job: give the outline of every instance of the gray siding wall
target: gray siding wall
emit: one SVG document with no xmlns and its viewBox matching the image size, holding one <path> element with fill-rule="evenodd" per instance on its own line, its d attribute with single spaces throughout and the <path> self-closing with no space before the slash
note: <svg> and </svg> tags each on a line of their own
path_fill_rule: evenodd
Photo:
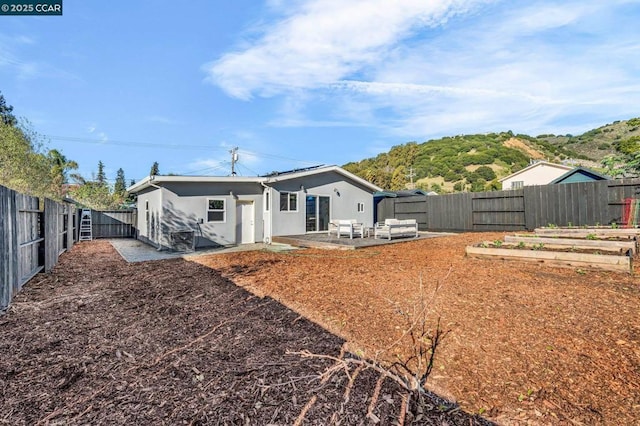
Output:
<svg viewBox="0 0 640 426">
<path fill-rule="evenodd" d="M 196 183 L 165 183 L 162 198 L 163 207 L 162 222 L 163 246 L 170 247 L 170 232 L 191 230 L 195 232 L 197 247 L 211 247 L 238 244 L 237 237 L 241 224 L 236 215 L 236 208 L 238 203 L 244 201 L 253 202 L 254 241 L 259 242 L 263 240 L 263 201 L 262 188 L 259 184 L 245 183 L 238 183 L 222 185 L 218 184 Z M 208 222 L 208 200 L 212 198 L 225 200 L 225 222 Z"/>
<path fill-rule="evenodd" d="M 274 188 L 272 194 L 273 236 L 298 235 L 306 233 L 306 205 L 305 200 L 307 195 L 328 196 L 331 200 L 331 207 L 330 220 L 349 219 L 355 219 L 369 227 L 373 227 L 373 198 L 372 191 L 353 182 L 345 180 L 344 176 L 338 173 L 330 172 L 277 182 L 277 177 L 268 185 Z M 298 208 L 297 212 L 280 211 L 280 192 L 296 192 L 298 196 Z M 359 202 L 365 205 L 364 212 L 357 212 L 357 206 Z"/>
<path fill-rule="evenodd" d="M 161 205 L 161 189 L 151 188 L 138 194 L 137 202 L 138 212 L 137 218 L 138 238 L 150 244 L 158 246 L 160 243 L 160 222 L 162 206 Z M 148 210 L 147 208 L 148 201 Z"/>
</svg>

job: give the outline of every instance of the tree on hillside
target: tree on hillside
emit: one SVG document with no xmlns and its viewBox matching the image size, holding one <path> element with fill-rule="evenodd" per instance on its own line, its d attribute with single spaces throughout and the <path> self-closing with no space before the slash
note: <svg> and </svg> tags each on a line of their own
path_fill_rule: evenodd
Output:
<svg viewBox="0 0 640 426">
<path fill-rule="evenodd" d="M 486 190 L 486 183 L 487 183 L 484 179 L 480 178 L 471 183 L 470 191 L 473 192 L 482 192 Z"/>
<path fill-rule="evenodd" d="M 12 114 L 13 106 L 7 105 L 4 96 L 0 93 L 0 121 L 4 124 L 10 126 L 14 126 L 18 123 L 16 117 Z"/>
<path fill-rule="evenodd" d="M 407 169 L 403 166 L 399 166 L 394 170 L 392 175 L 389 189 L 394 190 L 401 190 L 406 188 L 407 182 Z"/>
<path fill-rule="evenodd" d="M 118 208 L 120 203 L 117 201 L 111 192 L 109 186 L 105 184 L 101 184 L 96 181 L 86 181 L 77 187 L 70 190 L 69 194 L 73 199 L 83 205 L 96 210 L 106 210 Z"/>
<path fill-rule="evenodd" d="M 629 138 L 619 141 L 615 143 L 617 154 L 604 157 L 601 162 L 606 174 L 614 178 L 640 176 L 640 136 L 633 136 Z"/>
<path fill-rule="evenodd" d="M 496 178 L 496 175 L 493 169 L 487 166 L 481 166 L 477 169 L 476 169 L 474 173 L 480 178 L 481 178 L 488 182 Z"/>
<path fill-rule="evenodd" d="M 4 185 L 20 192 L 40 197 L 46 197 L 54 199 L 59 199 L 63 196 L 62 185 L 67 182 L 68 171 L 78 168 L 77 163 L 66 158 L 60 151 L 55 149 L 47 150 L 43 137 L 33 130 L 27 120 L 22 120 L 19 125 L 13 113 L 13 107 L 7 104 L 4 98 L 0 93 L 0 184 Z"/>
<path fill-rule="evenodd" d="M 623 160 L 621 156 L 609 155 L 601 159 L 601 164 L 604 168 L 605 174 L 615 179 L 624 177 L 626 172 L 624 168 Z"/>
<path fill-rule="evenodd" d="M 114 188 L 114 194 L 123 198 L 125 197 L 126 193 L 126 182 L 125 178 L 124 171 L 122 168 L 118 168 Z"/>
<path fill-rule="evenodd" d="M 61 197 L 63 196 L 63 185 L 68 183 L 68 173 L 70 170 L 74 170 L 78 168 L 78 164 L 72 160 L 68 160 L 62 153 L 55 149 L 53 149 L 48 152 L 47 157 L 50 163 L 51 188 L 51 192 Z"/>
<path fill-rule="evenodd" d="M 34 144 L 29 135 L 19 127 L 6 124 L 0 120 L 0 184 L 20 192 L 41 197 L 47 196 L 55 198 L 50 192 L 51 185 L 50 164 L 47 158 L 35 149 Z"/>
<path fill-rule="evenodd" d="M 150 176 L 160 175 L 159 174 L 159 165 L 157 161 L 155 162 L 154 162 L 150 170 Z"/>
<path fill-rule="evenodd" d="M 101 160 L 100 162 L 99 160 L 98 167 L 98 171 L 96 177 L 97 184 L 98 183 L 102 185 L 106 185 L 107 181 L 104 169 L 104 165 Z"/>
<path fill-rule="evenodd" d="M 104 170 L 104 165 L 101 160 L 98 164 L 98 173 L 95 180 L 91 181 L 85 179 L 81 176 L 75 175 L 72 176 L 80 185 L 70 191 L 71 197 L 83 205 L 96 210 L 122 209 L 128 200 L 126 190 L 126 180 L 123 168 L 118 169 L 117 174 L 113 188 L 109 185 Z"/>
</svg>

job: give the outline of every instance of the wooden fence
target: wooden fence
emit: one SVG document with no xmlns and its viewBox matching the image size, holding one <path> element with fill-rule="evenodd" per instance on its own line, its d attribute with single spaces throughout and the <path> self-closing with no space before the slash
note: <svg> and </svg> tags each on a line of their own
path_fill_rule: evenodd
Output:
<svg viewBox="0 0 640 426">
<path fill-rule="evenodd" d="M 535 186 L 529 186 L 516 190 L 498 191 L 474 193 L 462 193 L 434 196 L 417 196 L 402 198 L 390 198 L 382 200 L 378 205 L 378 220 L 382 222 L 385 218 L 416 219 L 421 230 L 445 231 L 505 231 L 532 230 L 538 227 L 553 224 L 559 226 L 609 225 L 613 223 L 622 224 L 625 199 L 640 199 L 640 179 L 622 179 L 601 181 Z"/>
<path fill-rule="evenodd" d="M 92 210 L 92 234 L 93 238 L 127 238 L 136 237 L 136 229 L 135 227 L 137 215 L 136 210 L 118 210 L 102 211 Z"/>
<path fill-rule="evenodd" d="M 74 240 L 74 224 L 75 208 L 69 203 L 58 203 L 48 199 L 41 200 L 0 186 L 0 301 L 0 312 L 5 311 L 15 294 L 19 292 L 23 285 L 39 272 L 50 271 L 57 262 L 59 255 L 72 247 Z"/>
</svg>

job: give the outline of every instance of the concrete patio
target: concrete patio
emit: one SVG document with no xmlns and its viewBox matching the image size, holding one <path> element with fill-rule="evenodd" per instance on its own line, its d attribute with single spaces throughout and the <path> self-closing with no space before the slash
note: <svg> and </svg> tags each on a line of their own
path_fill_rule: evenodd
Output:
<svg viewBox="0 0 640 426">
<path fill-rule="evenodd" d="M 189 258 L 206 254 L 219 254 L 244 251 L 266 250 L 269 251 L 283 251 L 294 250 L 297 248 L 286 244 L 277 243 L 271 244 L 258 243 L 227 247 L 214 248 L 198 250 L 194 252 L 187 252 L 159 251 L 154 247 L 138 240 L 127 238 L 109 239 L 110 243 L 123 258 L 129 263 L 170 259 L 177 258 Z"/>
</svg>

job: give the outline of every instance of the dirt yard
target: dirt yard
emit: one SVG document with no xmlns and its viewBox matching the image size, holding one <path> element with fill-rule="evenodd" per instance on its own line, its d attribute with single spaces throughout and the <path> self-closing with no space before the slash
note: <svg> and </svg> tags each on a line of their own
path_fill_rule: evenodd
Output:
<svg viewBox="0 0 640 426">
<path fill-rule="evenodd" d="M 207 267 L 180 259 L 126 264 L 106 240 L 77 244 L 70 253 L 65 253 L 52 273 L 34 278 L 16 298 L 8 312 L 0 318 L 0 424 L 15 425 L 54 424 L 237 424 L 250 425 L 333 424 L 396 424 L 401 418 L 407 393 L 401 387 L 370 369 L 351 367 L 347 373 L 341 368 L 328 369 L 341 366 L 340 361 L 319 357 L 304 358 L 294 352 L 308 351 L 317 355 L 341 357 L 344 341 L 271 298 L 255 296 Z M 321 287 L 303 273 L 309 262 L 323 265 L 328 273 L 333 259 L 254 253 L 221 258 L 217 260 L 245 282 L 262 282 L 266 291 L 270 285 L 258 276 L 273 273 L 290 292 L 304 291 L 307 308 L 335 328 L 325 302 L 313 308 L 314 298 L 308 297 L 309 291 Z M 413 415 L 404 419 L 419 424 L 480 425 L 488 423 L 431 394 L 420 408 L 411 404 Z M 363 341 L 376 343 L 367 336 L 385 328 L 378 322 L 386 313 L 372 314 L 370 331 L 353 334 Z M 376 293 L 354 295 L 359 304 L 384 296 Z M 380 261 L 376 251 L 356 253 Z M 356 322 L 349 319 L 348 327 L 356 333 Z M 338 283 L 326 282 L 325 292 Z M 365 264 L 362 258 L 350 261 Z"/>
<path fill-rule="evenodd" d="M 407 313 L 415 312 L 422 300 L 430 304 L 429 320 L 433 325 L 440 316 L 444 328 L 451 331 L 437 352 L 436 364 L 428 383 L 432 390 L 455 400 L 469 412 L 479 413 L 501 424 L 606 424 L 640 424 L 640 279 L 625 274 L 555 268 L 534 264 L 469 259 L 464 256 L 464 246 L 484 240 L 497 240 L 505 235 L 497 234 L 466 234 L 352 251 L 305 250 L 289 253 L 251 252 L 199 257 L 192 259 L 210 267 L 257 295 L 268 295 L 346 340 L 350 351 L 373 358 L 390 360 L 405 357 L 411 346 L 403 332 L 407 329 Z"/>
</svg>

